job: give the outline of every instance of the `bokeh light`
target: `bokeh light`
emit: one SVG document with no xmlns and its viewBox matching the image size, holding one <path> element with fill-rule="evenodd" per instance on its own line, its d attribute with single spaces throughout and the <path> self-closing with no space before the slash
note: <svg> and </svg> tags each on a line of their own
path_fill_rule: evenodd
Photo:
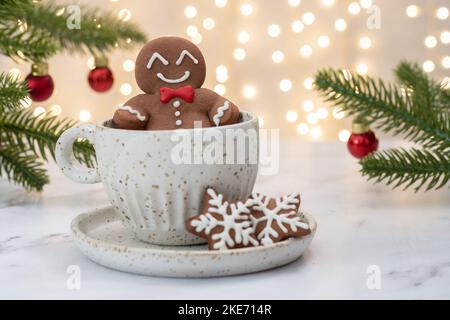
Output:
<svg viewBox="0 0 450 320">
<path fill-rule="evenodd" d="M 92 117 L 91 113 L 87 110 L 82 110 L 80 111 L 78 116 L 80 121 L 82 122 L 86 122 L 90 121 Z"/>
</svg>

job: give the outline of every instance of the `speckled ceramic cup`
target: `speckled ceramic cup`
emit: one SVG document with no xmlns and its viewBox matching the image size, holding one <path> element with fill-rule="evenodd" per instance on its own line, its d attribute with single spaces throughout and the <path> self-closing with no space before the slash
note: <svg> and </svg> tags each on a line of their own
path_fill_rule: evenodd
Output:
<svg viewBox="0 0 450 320">
<path fill-rule="evenodd" d="M 203 240 L 187 232 L 185 228 L 185 220 L 194 215 L 199 214 L 202 198 L 207 186 L 213 187 L 231 201 L 246 199 L 251 193 L 256 179 L 258 168 L 258 119 L 252 114 L 243 112 L 241 122 L 229 126 L 183 130 L 137 131 L 117 129 L 110 127 L 108 122 L 101 125 L 86 124 L 70 129 L 63 133 L 57 143 L 56 152 L 57 163 L 66 176 L 79 183 L 93 183 L 102 182 L 112 204 L 126 227 L 132 229 L 140 240 L 161 245 L 187 245 L 203 243 Z M 72 147 L 77 138 L 86 138 L 95 146 L 98 167 L 93 169 L 83 168 L 73 160 Z M 196 164 L 178 160 L 177 155 L 179 150 L 185 150 L 180 154 L 191 153 L 193 157 L 197 156 Z M 201 154 L 212 153 L 215 159 L 222 159 L 213 163 L 199 159 L 199 145 L 203 146 Z M 230 163 L 229 154 L 230 150 L 241 152 Z M 215 137 L 227 137 L 230 139 L 211 139 Z M 184 146 L 180 142 L 180 134 L 183 138 Z"/>
</svg>

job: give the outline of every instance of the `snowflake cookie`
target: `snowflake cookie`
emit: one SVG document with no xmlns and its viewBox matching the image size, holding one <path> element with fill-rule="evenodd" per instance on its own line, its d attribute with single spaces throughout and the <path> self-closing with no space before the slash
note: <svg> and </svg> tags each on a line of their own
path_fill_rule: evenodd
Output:
<svg viewBox="0 0 450 320">
<path fill-rule="evenodd" d="M 210 250 L 223 250 L 246 247 L 259 246 L 259 241 L 255 238 L 250 212 L 250 208 L 254 201 L 250 198 L 245 202 L 229 203 L 223 199 L 223 195 L 219 194 L 212 188 L 208 188 L 203 199 L 202 213 L 187 220 L 186 227 L 191 233 L 208 240 L 208 245 Z"/>
<path fill-rule="evenodd" d="M 299 211 L 300 201 L 300 194 L 294 194 L 275 198 L 271 198 L 253 192 L 251 199 L 253 203 L 251 210 L 251 218 L 257 239 L 263 245 L 269 245 L 286 239 L 292 237 L 301 237 L 310 233 L 311 231 L 303 216 Z"/>
</svg>

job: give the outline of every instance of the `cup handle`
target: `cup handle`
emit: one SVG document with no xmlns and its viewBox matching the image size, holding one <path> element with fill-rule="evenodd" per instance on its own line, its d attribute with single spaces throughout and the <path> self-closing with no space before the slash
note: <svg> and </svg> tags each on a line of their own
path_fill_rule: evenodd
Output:
<svg viewBox="0 0 450 320">
<path fill-rule="evenodd" d="M 96 126 L 92 124 L 82 124 L 80 126 L 68 129 L 58 139 L 55 151 L 55 156 L 57 164 L 65 175 L 72 180 L 79 183 L 90 184 L 100 182 L 101 180 L 97 167 L 91 168 L 82 167 L 73 157 L 73 143 L 79 138 L 85 138 L 95 146 L 95 134 Z"/>
</svg>

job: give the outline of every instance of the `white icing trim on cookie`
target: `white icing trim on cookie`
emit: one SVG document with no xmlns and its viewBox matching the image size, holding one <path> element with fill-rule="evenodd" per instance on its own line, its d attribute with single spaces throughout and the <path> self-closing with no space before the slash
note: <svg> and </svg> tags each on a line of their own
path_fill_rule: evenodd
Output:
<svg viewBox="0 0 450 320">
<path fill-rule="evenodd" d="M 210 198 L 208 202 L 209 206 L 208 211 L 204 214 L 200 216 L 198 220 L 191 220 L 190 225 L 198 232 L 203 232 L 207 235 L 210 235 L 215 227 L 220 226 L 224 229 L 220 232 L 212 235 L 211 239 L 215 241 L 213 247 L 216 250 L 226 250 L 234 248 L 237 244 L 259 246 L 258 241 L 252 237 L 254 230 L 250 220 L 250 206 L 253 204 L 252 199 L 249 199 L 244 203 L 240 201 L 236 203 L 229 203 L 223 199 L 223 195 L 215 192 L 212 188 L 207 188 L 207 192 Z M 215 214 L 220 215 L 223 220 L 216 219 Z M 231 236 L 232 229 L 234 232 L 234 237 Z M 230 208 L 230 213 L 227 212 Z"/>
<path fill-rule="evenodd" d="M 147 65 L 147 69 L 151 69 L 152 66 L 155 60 L 158 59 L 166 66 L 169 65 L 169 62 L 157 52 L 155 52 L 151 57 Z"/>
<path fill-rule="evenodd" d="M 214 115 L 213 120 L 214 124 L 217 126 L 219 126 L 221 118 L 224 116 L 226 110 L 228 110 L 230 106 L 230 102 L 229 101 L 225 101 L 224 105 L 219 107 L 217 110 L 217 113 Z"/>
<path fill-rule="evenodd" d="M 296 193 L 281 197 L 275 197 L 275 207 L 271 209 L 268 208 L 271 198 L 254 192 L 252 193 L 253 205 L 252 210 L 259 211 L 264 215 L 259 218 L 255 218 L 252 216 L 253 225 L 255 229 L 260 222 L 265 223 L 265 227 L 261 230 L 257 236 L 257 239 L 260 240 L 261 244 L 265 246 L 270 245 L 274 243 L 271 237 L 278 237 L 279 235 L 272 225 L 275 222 L 282 232 L 286 233 L 289 232 L 288 227 L 295 233 L 300 228 L 307 230 L 311 229 L 310 228 L 307 222 L 302 221 L 295 210 L 300 202 L 301 201 L 297 198 L 300 194 Z M 292 210 L 281 214 L 279 213 L 284 210 Z"/>
<path fill-rule="evenodd" d="M 198 64 L 198 60 L 187 50 L 183 50 L 180 55 L 180 56 L 176 62 L 176 65 L 179 66 L 182 62 L 185 56 L 187 56 L 192 59 L 192 61 L 196 64 Z"/>
<path fill-rule="evenodd" d="M 119 106 L 119 109 L 122 110 L 127 111 L 132 114 L 136 115 L 137 119 L 141 121 L 145 121 L 146 119 L 146 117 L 142 115 L 141 115 L 139 111 L 134 109 L 130 106 Z"/>
<path fill-rule="evenodd" d="M 189 71 L 185 71 L 184 75 L 181 77 L 177 79 L 169 79 L 165 77 L 162 73 L 157 73 L 157 77 L 161 80 L 167 83 L 173 84 L 176 83 L 180 83 L 186 80 L 190 77 L 190 73 Z"/>
</svg>

